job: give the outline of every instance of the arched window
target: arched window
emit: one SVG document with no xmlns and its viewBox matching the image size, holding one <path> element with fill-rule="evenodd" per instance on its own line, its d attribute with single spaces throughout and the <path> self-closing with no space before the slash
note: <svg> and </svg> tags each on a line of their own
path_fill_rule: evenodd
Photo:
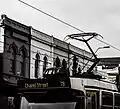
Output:
<svg viewBox="0 0 120 109">
<path fill-rule="evenodd" d="M 20 70 L 21 74 L 19 75 L 24 76 L 25 76 L 25 54 L 22 50 L 20 53 L 21 60 L 20 63 L 20 69 L 21 71 Z"/>
<path fill-rule="evenodd" d="M 59 71 L 59 74 L 61 74 L 65 76 L 69 76 L 70 75 L 69 68 L 67 68 L 67 63 L 65 59 L 63 59 L 62 62 L 62 66 Z"/>
<path fill-rule="evenodd" d="M 55 61 L 55 65 L 56 67 L 60 67 L 61 65 L 61 63 L 59 58 L 58 55 Z"/>
<path fill-rule="evenodd" d="M 78 74 L 81 74 L 81 66 L 79 64 L 78 70 Z"/>
<path fill-rule="evenodd" d="M 12 43 L 9 47 L 10 57 L 10 72 L 14 74 L 16 73 L 16 57 L 17 51 L 18 53 L 17 46 L 14 44 L 16 43 Z"/>
<path fill-rule="evenodd" d="M 16 66 L 16 51 L 14 47 L 11 47 L 10 51 L 11 55 L 10 60 L 10 73 L 11 71 L 14 75 L 15 74 Z"/>
<path fill-rule="evenodd" d="M 77 71 L 78 63 L 78 57 L 77 59 L 76 55 L 74 55 L 73 60 L 73 64 L 72 68 L 73 76 L 76 75 Z"/>
<path fill-rule="evenodd" d="M 20 75 L 25 77 L 26 63 L 25 59 L 26 61 L 27 51 L 26 49 L 23 45 L 20 49 L 19 55 L 20 53 L 20 60 L 21 58 L 20 63 Z"/>
<path fill-rule="evenodd" d="M 63 69 L 65 69 L 66 71 L 67 67 L 67 63 L 65 59 L 62 60 L 62 65 Z"/>
<path fill-rule="evenodd" d="M 36 58 L 35 61 L 35 77 L 38 78 L 39 76 L 39 70 L 40 58 L 39 54 L 37 53 L 35 57 Z"/>
<path fill-rule="evenodd" d="M 44 61 L 43 64 L 43 72 L 46 70 L 48 62 L 47 56 L 44 56 L 43 61 Z"/>
</svg>

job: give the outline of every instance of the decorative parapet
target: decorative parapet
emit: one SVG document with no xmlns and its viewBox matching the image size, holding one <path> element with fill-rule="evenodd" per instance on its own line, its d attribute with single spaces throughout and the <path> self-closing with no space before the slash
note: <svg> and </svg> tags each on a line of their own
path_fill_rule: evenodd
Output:
<svg viewBox="0 0 120 109">
<path fill-rule="evenodd" d="M 93 56 L 92 53 L 88 52 L 89 51 L 84 50 L 85 57 L 86 56 L 91 58 Z"/>
<path fill-rule="evenodd" d="M 68 47 L 68 43 L 67 43 L 56 38 L 53 38 L 54 45 L 55 45 L 60 48 L 68 50 L 69 48 Z"/>
<path fill-rule="evenodd" d="M 90 58 L 92 55 L 91 53 L 85 50 L 79 48 L 70 44 L 69 45 L 69 49 L 74 53 L 76 53 L 82 56 Z"/>
<path fill-rule="evenodd" d="M 84 50 L 81 49 L 77 47 L 70 44 L 69 47 L 70 50 L 75 53 L 82 55 L 84 55 Z"/>
<path fill-rule="evenodd" d="M 5 15 L 1 15 L 0 25 L 3 26 L 1 25 L 5 26 L 8 26 L 14 29 L 21 31 L 25 33 L 30 34 L 30 27 L 20 23 L 9 18 Z"/>
<path fill-rule="evenodd" d="M 54 38 L 54 37 L 39 31 L 31 27 L 31 35 L 32 39 L 37 39 L 35 40 L 41 41 L 45 43 L 46 42 L 48 44 L 52 44 L 52 46 L 57 47 L 59 49 L 66 50 L 64 51 L 69 51 L 69 50 L 76 54 L 76 53 L 84 57 L 83 58 L 87 57 L 85 58 L 89 58 L 93 55 L 91 53 L 77 47 L 67 43 L 63 41 L 56 38 Z"/>
<path fill-rule="evenodd" d="M 31 37 L 42 41 L 52 43 L 52 36 L 49 35 L 39 31 L 31 27 Z"/>
<path fill-rule="evenodd" d="M 93 55 L 89 52 L 85 50 L 79 48 L 75 46 L 60 40 L 56 38 L 53 38 L 54 45 L 58 48 L 61 48 L 63 50 L 69 51 L 73 54 L 75 54 L 87 59 L 90 59 L 92 56 Z"/>
</svg>

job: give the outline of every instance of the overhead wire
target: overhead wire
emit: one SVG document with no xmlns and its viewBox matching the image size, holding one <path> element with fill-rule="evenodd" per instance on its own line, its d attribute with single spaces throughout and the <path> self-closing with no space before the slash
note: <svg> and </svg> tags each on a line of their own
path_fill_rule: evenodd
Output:
<svg viewBox="0 0 120 109">
<path fill-rule="evenodd" d="M 17 0 L 20 2 L 38 11 L 56 20 L 64 24 L 77 30 L 84 33 L 86 32 L 82 30 L 64 21 L 59 19 L 58 18 L 53 16 L 53 15 L 47 13 L 31 5 L 21 0 Z M 94 38 L 97 40 L 103 43 L 108 45 L 113 48 L 119 51 L 120 51 L 120 49 L 119 49 L 108 43 L 106 43 L 106 42 L 101 40 L 97 38 Z"/>
<path fill-rule="evenodd" d="M 17 0 L 32 8 L 50 17 L 58 21 L 71 27 L 81 32 L 85 32 L 81 30 L 70 24 L 64 21 L 59 19 L 56 17 L 52 16 L 52 15 L 45 12 L 27 3 L 20 0 Z"/>
</svg>

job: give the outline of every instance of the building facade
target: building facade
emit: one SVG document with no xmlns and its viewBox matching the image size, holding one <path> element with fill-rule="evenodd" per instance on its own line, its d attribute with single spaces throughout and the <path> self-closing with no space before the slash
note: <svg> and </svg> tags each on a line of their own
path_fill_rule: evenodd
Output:
<svg viewBox="0 0 120 109">
<path fill-rule="evenodd" d="M 41 78 L 46 68 L 53 67 L 63 67 L 68 70 L 69 70 L 70 74 L 70 76 L 74 76 L 75 73 L 79 73 L 86 72 L 89 67 L 89 64 L 92 64 L 91 60 L 92 54 L 86 51 L 74 46 L 71 44 L 60 40 L 54 37 L 39 31 L 29 26 L 27 26 L 11 19 L 6 16 L 7 15 L 3 15 L 1 16 L 0 25 L 0 73 L 0 85 L 2 90 L 0 90 L 0 107 L 3 106 L 3 102 L 4 103 L 8 104 L 8 100 L 13 100 L 16 93 L 17 83 L 18 79 L 25 79 L 30 78 L 32 79 L 37 78 Z M 87 62 L 90 61 L 90 63 L 86 65 Z M 7 107 L 3 107 L 3 109 L 7 109 Z M 4 106 L 8 106 L 6 105 L 4 105 Z"/>
<path fill-rule="evenodd" d="M 4 101 L 5 99 L 6 103 L 10 99 L 14 98 L 14 97 L 17 92 L 16 93 L 17 84 L 17 80 L 21 79 L 25 79 L 30 77 L 30 41 L 31 37 L 30 32 L 30 27 L 24 25 L 9 18 L 5 15 L 3 15 L 1 16 L 0 25 L 0 81 L 1 81 L 0 83 L 2 87 L 1 94 L 2 92 L 0 99 L 1 99 L 0 101 Z M 1 106 L 4 102 L 0 102 L 0 108 Z M 2 108 L 6 109 L 5 107 Z M 3 106 L 8 106 L 6 105 L 5 105 Z"/>
<path fill-rule="evenodd" d="M 74 46 L 69 43 L 67 43 L 56 38 L 34 29 L 34 28 L 31 27 L 31 54 L 30 71 L 30 77 L 33 78 L 39 78 L 43 76 L 43 73 L 46 68 L 53 67 L 62 67 L 64 63 L 64 67 L 65 65 L 67 69 L 69 69 L 71 77 L 74 73 L 73 70 L 76 70 L 75 73 L 84 72 L 86 72 L 89 67 L 89 63 L 91 66 L 92 62 L 90 61 L 85 67 L 85 63 L 87 63 L 90 59 L 92 56 L 92 54 L 86 51 Z M 73 69 L 73 65 L 75 67 L 73 63 L 74 63 L 73 61 L 76 56 L 76 68 L 77 69 Z"/>
</svg>

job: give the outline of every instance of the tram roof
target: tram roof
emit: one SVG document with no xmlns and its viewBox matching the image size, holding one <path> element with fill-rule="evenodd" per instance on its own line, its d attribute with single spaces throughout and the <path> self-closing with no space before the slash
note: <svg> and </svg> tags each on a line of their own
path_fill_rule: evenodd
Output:
<svg viewBox="0 0 120 109">
<path fill-rule="evenodd" d="M 70 78 L 71 84 L 71 88 L 78 90 L 83 90 L 84 92 L 85 88 L 99 89 L 103 89 L 108 90 L 118 91 L 116 84 L 104 81 L 95 79 L 85 78 L 76 78 L 72 77 Z"/>
</svg>

